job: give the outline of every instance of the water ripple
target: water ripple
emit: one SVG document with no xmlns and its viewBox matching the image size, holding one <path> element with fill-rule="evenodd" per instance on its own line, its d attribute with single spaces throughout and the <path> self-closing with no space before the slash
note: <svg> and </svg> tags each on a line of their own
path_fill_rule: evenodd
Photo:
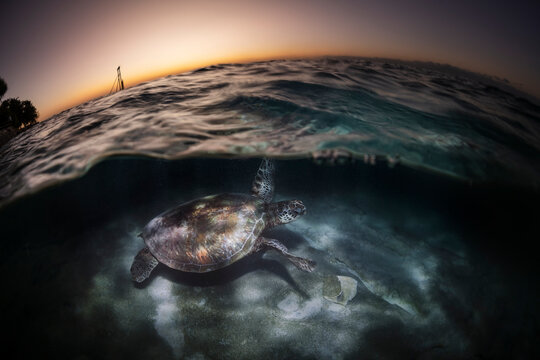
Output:
<svg viewBox="0 0 540 360">
<path fill-rule="evenodd" d="M 113 155 L 136 155 L 173 159 L 197 156 L 233 157 L 328 157 L 337 154 L 364 159 L 400 160 L 403 164 L 430 170 L 469 181 L 515 183 L 530 186 L 539 186 L 540 132 L 540 107 L 535 99 L 521 93 L 502 82 L 444 65 L 357 58 L 281 60 L 243 64 L 225 64 L 206 67 L 189 73 L 171 76 L 144 83 L 114 94 L 92 100 L 56 115 L 24 132 L 0 149 L 0 202 L 4 203 L 52 184 L 82 175 L 98 161 Z"/>
</svg>

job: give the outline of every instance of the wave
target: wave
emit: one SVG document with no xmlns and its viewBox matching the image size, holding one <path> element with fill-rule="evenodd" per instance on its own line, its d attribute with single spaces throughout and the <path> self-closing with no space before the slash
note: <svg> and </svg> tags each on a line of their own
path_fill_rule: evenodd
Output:
<svg viewBox="0 0 540 360">
<path fill-rule="evenodd" d="M 3 146 L 0 161 L 0 202 L 4 204 L 50 185 L 81 176 L 96 163 L 111 156 L 125 155 L 175 159 L 194 157 L 234 157 L 312 158 L 331 162 L 338 158 L 395 163 L 432 171 L 469 182 L 497 182 L 537 187 L 540 179 L 537 163 L 540 153 L 540 108 L 536 100 L 500 81 L 444 65 L 362 58 L 324 58 L 259 62 L 248 64 L 221 64 L 140 84 L 131 88 L 78 105 L 38 124 Z"/>
</svg>

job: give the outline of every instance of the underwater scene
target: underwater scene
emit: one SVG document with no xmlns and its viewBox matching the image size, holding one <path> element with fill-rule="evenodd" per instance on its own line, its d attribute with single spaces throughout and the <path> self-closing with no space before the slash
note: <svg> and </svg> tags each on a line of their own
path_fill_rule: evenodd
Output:
<svg viewBox="0 0 540 360">
<path fill-rule="evenodd" d="M 0 148 L 0 216 L 3 287 L 1 303 L 5 345 L 21 358 L 118 359 L 526 359 L 538 357 L 539 310 L 538 254 L 535 246 L 540 237 L 540 103 L 502 81 L 441 64 L 346 57 L 266 61 L 246 64 L 221 64 L 148 82 L 78 105 L 30 128 Z"/>
</svg>

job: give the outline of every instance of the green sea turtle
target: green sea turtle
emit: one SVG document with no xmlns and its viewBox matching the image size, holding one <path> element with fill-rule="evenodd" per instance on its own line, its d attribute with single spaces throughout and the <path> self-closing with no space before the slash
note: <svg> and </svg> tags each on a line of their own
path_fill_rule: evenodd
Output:
<svg viewBox="0 0 540 360">
<path fill-rule="evenodd" d="M 223 268 L 248 255 L 268 248 L 276 250 L 283 255 L 299 269 L 310 272 L 315 268 L 315 261 L 295 256 L 289 253 L 286 247 L 277 240 L 260 236 L 263 230 L 282 224 L 289 223 L 305 213 L 305 205 L 299 200 L 294 200 L 271 203 L 274 191 L 274 165 L 271 160 L 263 159 L 253 183 L 251 194 L 222 194 L 209 196 L 187 202 L 165 212 L 152 219 L 144 228 L 141 235 L 146 245 L 135 257 L 131 269 L 132 279 L 137 282 L 141 282 L 148 278 L 153 269 L 160 263 L 181 271 L 201 273 Z"/>
</svg>

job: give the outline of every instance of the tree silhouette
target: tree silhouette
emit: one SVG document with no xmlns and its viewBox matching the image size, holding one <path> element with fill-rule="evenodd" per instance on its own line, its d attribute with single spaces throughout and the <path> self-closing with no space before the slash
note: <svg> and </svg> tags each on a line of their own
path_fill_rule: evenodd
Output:
<svg viewBox="0 0 540 360">
<path fill-rule="evenodd" d="M 0 129 L 3 129 L 9 126 L 13 126 L 13 124 L 8 107 L 8 105 L 6 101 L 5 101 L 1 103 L 0 108 Z"/>
<path fill-rule="evenodd" d="M 0 78 L 0 101 L 4 95 L 7 91 L 7 85 L 3 78 Z"/>
<path fill-rule="evenodd" d="M 33 104 L 28 100 L 24 100 L 22 103 L 22 118 L 24 126 L 34 125 L 37 121 L 38 115 L 39 115 L 37 110 Z"/>
<path fill-rule="evenodd" d="M 37 121 L 38 113 L 36 109 L 31 102 L 27 100 L 21 101 L 17 98 L 11 98 L 2 102 L 0 106 L 0 124 L 5 125 L 9 124 L 15 128 L 19 128 L 22 126 L 26 127 L 35 124 Z"/>
<path fill-rule="evenodd" d="M 2 102 L 0 106 L 0 129 L 8 127 L 13 127 L 17 129 L 35 124 L 37 122 L 38 112 L 32 103 L 28 100 L 21 101 L 17 98 L 10 98 Z M 0 77 L 0 100 L 7 91 L 7 83 Z"/>
</svg>

